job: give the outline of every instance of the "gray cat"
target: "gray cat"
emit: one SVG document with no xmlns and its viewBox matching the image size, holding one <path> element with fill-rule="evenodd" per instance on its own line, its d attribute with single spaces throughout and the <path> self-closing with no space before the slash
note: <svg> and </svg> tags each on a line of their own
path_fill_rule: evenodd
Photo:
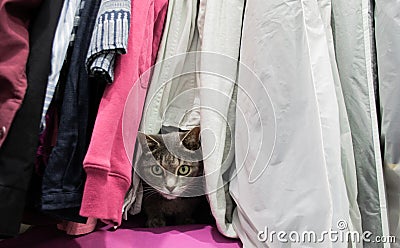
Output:
<svg viewBox="0 0 400 248">
<path fill-rule="evenodd" d="M 142 179 L 143 183 L 144 192 L 142 204 L 142 208 L 147 217 L 146 226 L 151 227 L 157 227 L 171 225 L 191 224 L 196 222 L 194 216 L 197 210 L 205 200 L 203 186 L 203 167 L 200 140 L 199 134 L 200 132 L 200 127 L 196 127 L 191 130 L 186 132 L 173 132 L 165 134 L 147 135 L 139 132 L 139 139 L 143 152 L 138 162 L 138 166 L 136 170 Z"/>
</svg>

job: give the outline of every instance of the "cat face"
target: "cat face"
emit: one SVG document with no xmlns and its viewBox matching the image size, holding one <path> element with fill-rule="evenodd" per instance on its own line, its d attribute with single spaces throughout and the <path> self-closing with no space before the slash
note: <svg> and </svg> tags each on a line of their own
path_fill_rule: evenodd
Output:
<svg viewBox="0 0 400 248">
<path fill-rule="evenodd" d="M 136 169 L 140 177 L 150 186 L 165 198 L 171 200 L 179 197 L 196 196 L 201 194 L 203 187 L 203 181 L 201 176 L 203 175 L 203 165 L 202 161 L 199 136 L 200 128 L 197 127 L 185 133 L 179 132 L 174 132 L 166 134 L 151 135 L 139 134 L 139 139 L 143 152 Z"/>
</svg>

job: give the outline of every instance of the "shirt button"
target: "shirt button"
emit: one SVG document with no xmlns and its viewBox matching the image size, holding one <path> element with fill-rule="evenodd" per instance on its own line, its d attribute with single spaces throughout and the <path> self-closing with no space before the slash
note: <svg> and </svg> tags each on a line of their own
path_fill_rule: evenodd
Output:
<svg viewBox="0 0 400 248">
<path fill-rule="evenodd" d="M 2 138 L 5 137 L 6 132 L 6 128 L 4 125 L 2 128 L 1 126 L 0 133 L 0 139 L 4 139 Z"/>
</svg>

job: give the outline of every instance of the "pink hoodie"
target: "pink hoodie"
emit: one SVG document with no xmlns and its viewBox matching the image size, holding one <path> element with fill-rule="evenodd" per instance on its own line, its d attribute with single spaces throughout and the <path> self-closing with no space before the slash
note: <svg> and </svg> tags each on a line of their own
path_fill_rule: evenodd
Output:
<svg viewBox="0 0 400 248">
<path fill-rule="evenodd" d="M 125 195 L 131 183 L 132 158 L 138 129 L 141 119 L 148 83 L 148 77 L 138 81 L 139 77 L 154 64 L 163 29 L 168 4 L 168 0 L 132 0 L 131 11 L 131 21 L 127 54 L 120 56 L 116 63 L 114 82 L 107 86 L 100 104 L 96 121 L 88 151 L 84 161 L 84 168 L 87 174 L 80 214 L 83 216 L 101 219 L 105 222 L 120 225 L 122 216 L 122 209 Z M 128 98 L 129 93 L 131 101 L 126 106 L 126 111 L 123 121 L 123 115 L 125 104 Z M 121 130 L 124 125 L 124 132 Z"/>
</svg>

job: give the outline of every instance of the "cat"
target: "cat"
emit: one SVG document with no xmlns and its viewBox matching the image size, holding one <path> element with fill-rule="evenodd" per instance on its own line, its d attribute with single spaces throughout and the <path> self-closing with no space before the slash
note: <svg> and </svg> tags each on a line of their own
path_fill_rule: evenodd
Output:
<svg viewBox="0 0 400 248">
<path fill-rule="evenodd" d="M 169 225 L 196 224 L 195 214 L 201 209 L 207 209 L 208 204 L 204 195 L 203 182 L 203 168 L 200 139 L 200 127 L 196 127 L 191 130 L 184 132 L 173 132 L 165 134 L 147 135 L 143 133 L 139 133 L 139 140 L 143 151 L 138 163 L 137 171 L 143 182 L 143 193 L 142 208 L 147 218 L 146 227 L 160 227 Z"/>
</svg>

